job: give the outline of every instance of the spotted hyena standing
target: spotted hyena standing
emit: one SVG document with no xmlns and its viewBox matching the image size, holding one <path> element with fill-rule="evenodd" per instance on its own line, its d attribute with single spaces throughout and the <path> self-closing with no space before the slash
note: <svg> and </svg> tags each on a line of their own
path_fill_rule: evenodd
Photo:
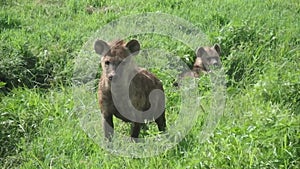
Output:
<svg viewBox="0 0 300 169">
<path fill-rule="evenodd" d="M 122 119 L 123 121 L 132 123 L 131 132 L 131 138 L 138 138 L 143 123 L 150 121 L 155 121 L 160 131 L 165 131 L 166 127 L 165 110 L 165 97 L 163 91 L 163 86 L 160 80 L 155 75 L 144 69 L 137 67 L 134 63 L 131 57 L 139 52 L 140 48 L 140 43 L 136 40 L 132 40 L 126 43 L 122 40 L 119 40 L 111 43 L 107 43 L 102 40 L 97 40 L 94 44 L 94 48 L 96 53 L 102 56 L 101 59 L 102 74 L 99 82 L 98 97 L 102 115 L 104 132 L 106 138 L 110 140 L 114 132 L 113 115 L 118 118 Z M 161 92 L 161 94 L 153 94 L 155 90 Z M 119 101 L 117 103 L 113 102 L 117 100 Z"/>
<path fill-rule="evenodd" d="M 219 45 L 217 44 L 216 44 L 211 47 L 199 47 L 196 52 L 196 57 L 192 70 L 190 70 L 186 72 L 181 73 L 179 76 L 179 83 L 183 78 L 188 77 L 193 77 L 198 78 L 203 74 L 209 73 L 213 70 L 210 69 L 213 67 L 219 67 L 221 66 L 221 62 L 220 57 L 221 49 Z M 175 82 L 174 85 L 177 86 L 179 85 L 178 82 Z"/>
</svg>

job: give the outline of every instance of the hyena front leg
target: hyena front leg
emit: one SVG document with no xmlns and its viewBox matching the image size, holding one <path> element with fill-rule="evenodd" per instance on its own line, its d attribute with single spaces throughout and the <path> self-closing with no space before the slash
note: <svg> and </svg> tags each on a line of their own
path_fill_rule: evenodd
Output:
<svg viewBox="0 0 300 169">
<path fill-rule="evenodd" d="M 165 131 L 166 129 L 166 123 L 165 112 L 163 112 L 155 121 L 158 127 L 159 131 Z"/>
<path fill-rule="evenodd" d="M 109 140 L 110 141 L 111 141 L 114 133 L 113 117 L 113 115 L 111 114 L 108 115 L 104 114 L 101 116 L 103 117 L 102 121 L 105 137 L 105 138 Z"/>
<path fill-rule="evenodd" d="M 140 130 L 142 126 L 142 124 L 141 123 L 133 122 L 132 124 L 131 131 L 131 135 L 132 139 L 136 142 L 140 132 Z"/>
</svg>

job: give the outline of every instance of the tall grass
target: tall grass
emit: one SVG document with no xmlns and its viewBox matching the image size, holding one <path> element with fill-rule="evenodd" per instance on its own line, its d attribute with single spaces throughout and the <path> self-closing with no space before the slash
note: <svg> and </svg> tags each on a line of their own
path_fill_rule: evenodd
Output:
<svg viewBox="0 0 300 169">
<path fill-rule="evenodd" d="M 84 0 L 80 1 L 70 0 L 63 1 L 53 0 L 27 0 L 9 1 L 0 1 L 0 115 L 0 168 L 299 168 L 300 164 L 300 105 L 300 54 L 299 21 L 300 4 L 297 0 L 285 1 L 280 0 L 268 1 L 241 1 L 233 0 L 223 1 L 219 0 L 209 1 L 173 0 L 164 2 L 152 0 L 148 1 L 106 1 Z M 147 158 L 131 158 L 114 155 L 105 150 L 89 137 L 80 126 L 80 120 L 74 108 L 73 91 L 71 85 L 75 58 L 84 44 L 95 31 L 111 21 L 120 17 L 145 12 L 164 12 L 183 18 L 192 23 L 209 37 L 211 44 L 218 43 L 222 46 L 222 61 L 226 76 L 227 95 L 225 110 L 217 127 L 210 138 L 202 143 L 198 140 L 203 126 L 204 116 L 197 119 L 197 123 L 179 144 L 159 155 Z M 136 37 L 143 39 L 142 47 L 158 47 L 182 58 L 190 67 L 194 59 L 194 52 L 184 44 L 168 37 L 157 35 L 141 35 Z M 168 96 L 167 111 L 168 127 L 177 117 L 180 99 L 172 87 L 172 80 L 166 73 L 152 69 L 163 81 Z M 209 113 L 211 90 L 209 77 L 205 76 L 199 80 L 199 91 L 202 95 L 202 106 Z M 129 126 L 117 120 L 116 129 L 125 134 L 129 134 Z M 142 134 L 143 138 L 156 132 L 150 124 L 150 131 Z"/>
</svg>

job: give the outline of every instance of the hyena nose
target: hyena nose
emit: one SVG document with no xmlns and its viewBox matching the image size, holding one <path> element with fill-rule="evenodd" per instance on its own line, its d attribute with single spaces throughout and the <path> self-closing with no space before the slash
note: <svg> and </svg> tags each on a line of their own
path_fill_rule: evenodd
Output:
<svg viewBox="0 0 300 169">
<path fill-rule="evenodd" d="M 113 79 L 113 78 L 117 78 L 117 75 L 113 73 L 114 74 L 110 74 L 108 77 L 108 78 L 111 82 Z"/>
<path fill-rule="evenodd" d="M 111 82 L 112 80 L 114 76 L 115 75 L 109 75 L 108 78 Z"/>
<path fill-rule="evenodd" d="M 221 66 L 219 62 L 217 61 L 213 61 L 212 64 L 213 67 L 220 67 Z"/>
</svg>

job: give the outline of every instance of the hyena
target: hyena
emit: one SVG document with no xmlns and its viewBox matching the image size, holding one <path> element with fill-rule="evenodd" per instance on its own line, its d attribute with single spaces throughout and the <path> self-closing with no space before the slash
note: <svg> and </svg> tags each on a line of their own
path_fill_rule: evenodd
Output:
<svg viewBox="0 0 300 169">
<path fill-rule="evenodd" d="M 131 131 L 131 137 L 135 140 L 138 138 L 141 127 L 145 125 L 146 122 L 151 121 L 155 121 L 158 127 L 159 131 L 165 131 L 166 127 L 165 110 L 165 97 L 162 83 L 155 75 L 144 69 L 136 66 L 131 57 L 139 52 L 140 48 L 140 43 L 136 40 L 131 40 L 127 43 L 123 40 L 119 40 L 109 43 L 102 40 L 96 40 L 94 47 L 96 53 L 102 56 L 101 59 L 102 74 L 99 82 L 98 97 L 103 121 L 104 135 L 110 142 L 114 132 L 113 115 L 118 118 L 126 122 L 132 122 Z M 156 89 L 160 90 L 162 94 L 160 95 L 155 95 L 150 91 L 155 91 Z M 113 102 L 118 99 L 118 104 Z M 134 108 L 127 108 L 131 105 Z"/>
<path fill-rule="evenodd" d="M 220 58 L 221 48 L 219 44 L 215 44 L 211 47 L 199 47 L 196 52 L 196 57 L 192 70 L 187 71 L 180 74 L 179 77 L 179 83 L 183 78 L 188 77 L 193 77 L 198 78 L 202 75 L 208 73 L 209 73 L 213 70 L 210 69 L 213 67 L 219 67 L 221 66 L 221 62 Z M 175 82 L 174 85 L 177 86 L 179 85 L 178 82 Z"/>
</svg>

